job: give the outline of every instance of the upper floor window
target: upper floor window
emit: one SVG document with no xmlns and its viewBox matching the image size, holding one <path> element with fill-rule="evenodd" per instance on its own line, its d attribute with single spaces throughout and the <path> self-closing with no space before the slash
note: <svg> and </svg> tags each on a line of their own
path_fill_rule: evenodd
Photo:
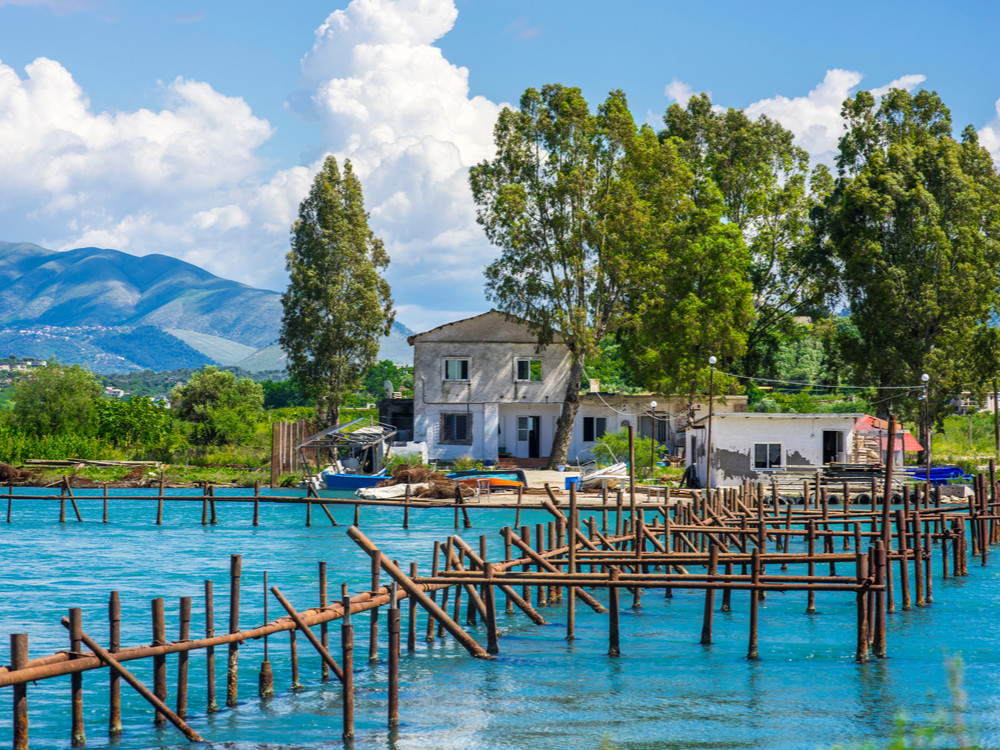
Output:
<svg viewBox="0 0 1000 750">
<path fill-rule="evenodd" d="M 469 381 L 469 364 L 470 360 L 466 358 L 444 359 L 444 380 L 461 381 Z"/>
<path fill-rule="evenodd" d="M 542 381 L 542 364 L 540 359 L 520 358 L 516 360 L 516 380 L 521 381 Z"/>
</svg>

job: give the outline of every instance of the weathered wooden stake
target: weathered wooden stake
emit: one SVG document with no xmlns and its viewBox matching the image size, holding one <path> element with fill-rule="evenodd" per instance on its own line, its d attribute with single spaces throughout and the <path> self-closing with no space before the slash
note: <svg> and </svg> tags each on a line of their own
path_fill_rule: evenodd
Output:
<svg viewBox="0 0 1000 750">
<path fill-rule="evenodd" d="M 187 712 L 189 651 L 182 651 L 178 653 L 177 678 L 177 706 L 176 713 L 182 718 L 186 718 Z M 190 630 L 192 606 L 192 599 L 188 597 L 181 597 L 179 615 L 179 641 L 185 641 L 190 640 Z"/>
<path fill-rule="evenodd" d="M 27 683 L 18 683 L 13 686 L 13 750 L 28 750 L 29 744 L 29 722 L 27 696 Z M 11 669 L 15 671 L 26 668 L 29 662 L 28 643 L 28 634 L 23 633 L 10 635 L 11 663 Z"/>
<path fill-rule="evenodd" d="M 759 658 L 758 645 L 758 620 L 759 600 L 756 589 L 750 591 L 750 616 L 749 621 L 750 629 L 747 660 L 755 660 Z M 755 547 L 752 551 L 751 556 L 751 580 L 754 585 L 759 583 L 761 565 L 759 548 Z"/>
<path fill-rule="evenodd" d="M 379 608 L 375 607 L 369 610 L 369 643 L 368 662 L 377 664 L 379 657 L 379 645 L 378 641 L 379 621 Z M 377 548 L 372 551 L 370 559 L 371 583 L 370 591 L 374 597 L 380 589 L 380 552 Z"/>
<path fill-rule="evenodd" d="M 393 582 L 390 593 L 390 607 L 387 614 L 388 646 L 388 727 L 396 727 L 399 723 L 399 672 L 401 629 L 401 614 L 396 594 L 397 584 Z"/>
<path fill-rule="evenodd" d="M 350 605 L 350 598 L 347 594 L 345 583 L 342 590 L 342 600 L 343 614 L 341 630 L 342 663 L 344 676 L 342 681 L 343 703 L 343 731 L 342 736 L 345 741 L 351 741 L 354 736 L 354 697 L 353 674 L 353 626 L 351 622 Z"/>
<path fill-rule="evenodd" d="M 701 638 L 700 642 L 703 644 L 712 644 L 712 638 L 713 616 L 715 590 L 710 588 L 705 590 L 705 597 Z M 717 573 L 719 549 L 718 545 L 714 544 L 710 544 L 709 555 L 709 559 L 707 572 L 710 577 L 714 577 Z"/>
<path fill-rule="evenodd" d="M 161 596 L 152 601 L 152 646 L 162 646 L 166 644 L 166 633 L 164 600 Z M 158 655 L 153 657 L 153 693 L 162 702 L 166 702 L 167 690 L 166 655 Z M 166 722 L 166 716 L 161 712 L 157 711 L 154 715 L 154 724 L 162 724 Z"/>
<path fill-rule="evenodd" d="M 618 567 L 611 566 L 608 571 L 611 584 L 609 588 L 609 648 L 608 655 L 612 657 L 618 657 L 621 653 L 620 649 L 619 594 L 619 587 L 613 584 L 619 579 L 620 571 Z"/>
<path fill-rule="evenodd" d="M 258 696 L 263 699 L 272 698 L 274 694 L 273 679 L 273 670 L 269 658 L 269 650 L 268 637 L 266 634 L 263 639 L 263 646 L 264 650 L 263 659 L 258 677 Z M 269 622 L 268 615 L 268 594 L 267 571 L 263 571 L 263 618 L 264 622 Z"/>
<path fill-rule="evenodd" d="M 75 747 L 83 746 L 86 742 L 83 717 L 83 684 L 82 673 L 78 672 L 71 675 L 71 699 L 72 717 L 71 744 Z M 69 611 L 69 631 L 71 659 L 79 658 L 82 647 L 82 609 L 72 607 Z"/>
<path fill-rule="evenodd" d="M 230 600 L 229 633 L 239 633 L 240 587 L 241 567 L 241 555 L 235 555 L 231 556 L 230 575 Z M 239 643 L 234 641 L 229 643 L 227 665 L 227 693 L 226 706 L 231 707 L 236 707 L 238 699 L 238 667 Z"/>
<path fill-rule="evenodd" d="M 109 670 L 109 711 L 108 732 L 113 737 L 122 734 L 120 686 L 120 675 L 114 670 Z M 121 604 L 118 591 L 112 591 L 109 598 L 108 616 L 109 620 L 109 650 L 112 654 L 117 653 L 120 647 Z"/>
</svg>

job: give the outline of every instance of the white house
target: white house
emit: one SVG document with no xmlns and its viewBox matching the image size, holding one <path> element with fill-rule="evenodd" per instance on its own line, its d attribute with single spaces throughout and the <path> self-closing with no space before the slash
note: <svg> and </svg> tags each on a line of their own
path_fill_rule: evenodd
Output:
<svg viewBox="0 0 1000 750">
<path fill-rule="evenodd" d="M 561 409 L 571 362 L 570 352 L 557 334 L 551 344 L 541 348 L 524 322 L 493 310 L 480 315 L 451 323 L 407 338 L 414 349 L 413 441 L 426 443 L 429 458 L 451 460 L 465 456 L 494 461 L 506 456 L 526 462 L 548 458 Z M 673 454 L 680 450 L 679 428 L 694 416 L 708 413 L 706 403 L 689 404 L 686 399 L 650 394 L 637 395 L 607 394 L 595 390 L 582 395 L 569 452 L 570 462 L 586 460 L 603 435 L 631 423 L 639 434 L 652 435 Z M 745 409 L 746 397 L 735 397 L 728 408 Z"/>
<path fill-rule="evenodd" d="M 766 482 L 777 472 L 808 469 L 817 470 L 830 463 L 865 463 L 885 461 L 887 447 L 886 422 L 860 413 L 835 414 L 831 413 L 723 413 L 713 413 L 711 421 L 712 486 L 735 485 L 745 480 Z M 693 465 L 702 486 L 708 470 L 709 418 L 705 416 L 692 422 L 685 431 L 687 465 Z M 902 465 L 904 452 L 923 449 L 905 429 L 897 433 L 894 455 L 896 465 Z"/>
</svg>

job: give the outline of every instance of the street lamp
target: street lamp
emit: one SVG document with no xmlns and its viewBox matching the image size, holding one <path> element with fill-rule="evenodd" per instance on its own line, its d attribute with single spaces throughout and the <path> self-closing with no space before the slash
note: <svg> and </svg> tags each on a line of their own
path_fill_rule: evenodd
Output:
<svg viewBox="0 0 1000 750">
<path fill-rule="evenodd" d="M 927 440 L 926 453 L 926 482 L 929 489 L 931 473 L 932 437 L 929 425 L 929 419 L 928 384 L 930 377 L 927 373 L 922 373 L 921 378 L 923 385 L 924 414 L 923 425 L 925 435 Z"/>
<path fill-rule="evenodd" d="M 655 435 L 656 431 L 655 418 L 655 412 L 657 405 L 657 401 L 653 400 L 650 403 L 651 415 L 651 436 L 650 475 L 650 484 L 652 484 L 653 476 L 655 469 Z"/>
<path fill-rule="evenodd" d="M 712 429 L 714 398 L 714 372 L 717 359 L 715 356 L 710 356 L 708 360 L 710 367 L 710 383 L 709 406 L 708 432 L 707 437 L 707 457 L 706 480 L 706 488 L 710 491 L 712 482 Z"/>
</svg>

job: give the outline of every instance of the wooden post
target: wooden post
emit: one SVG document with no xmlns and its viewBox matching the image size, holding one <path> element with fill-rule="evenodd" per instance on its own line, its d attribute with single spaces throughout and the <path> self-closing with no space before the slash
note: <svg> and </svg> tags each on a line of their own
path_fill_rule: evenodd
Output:
<svg viewBox="0 0 1000 750">
<path fill-rule="evenodd" d="M 714 588 L 706 588 L 705 593 L 705 597 L 701 638 L 700 642 L 707 645 L 712 643 L 713 612 L 714 608 Z M 718 545 L 711 543 L 709 550 L 709 559 L 707 571 L 709 577 L 714 577 L 717 573 L 719 549 Z"/>
<path fill-rule="evenodd" d="M 368 659 L 369 663 L 377 663 L 379 650 L 378 636 L 379 624 L 379 608 L 375 607 L 369 610 L 369 648 Z M 372 596 L 376 596 L 380 588 L 380 552 L 376 547 L 371 553 L 370 559 L 371 585 L 370 589 Z"/>
<path fill-rule="evenodd" d="M 164 497 L 162 493 L 162 487 L 157 499 L 157 506 L 156 525 L 162 525 L 163 515 L 163 509 Z"/>
<path fill-rule="evenodd" d="M 273 679 L 273 670 L 269 658 L 268 637 L 266 634 L 263 639 L 263 647 L 264 653 L 258 677 L 258 696 L 263 699 L 271 698 L 274 694 Z M 263 618 L 264 622 L 269 622 L 268 613 L 268 594 L 267 571 L 263 571 L 263 595 L 262 599 L 263 607 Z"/>
<path fill-rule="evenodd" d="M 886 647 L 886 599 L 884 590 L 875 590 L 875 603 L 873 643 L 873 648 L 876 658 L 886 658 L 887 654 Z M 875 585 L 880 586 L 885 584 L 887 555 L 885 548 L 880 538 L 875 545 L 875 557 L 876 561 L 875 576 Z"/>
<path fill-rule="evenodd" d="M 747 660 L 755 660 L 759 658 L 758 645 L 758 620 L 759 600 L 756 589 L 750 590 L 750 616 L 749 620 L 750 628 L 749 640 Z M 753 584 L 758 584 L 760 576 L 760 549 L 756 547 L 751 551 L 751 580 Z"/>
<path fill-rule="evenodd" d="M 401 630 L 401 614 L 396 594 L 397 585 L 394 581 L 391 588 L 390 599 L 390 607 L 387 614 L 388 646 L 388 726 L 392 728 L 397 727 L 399 723 L 399 670 Z"/>
<path fill-rule="evenodd" d="M 71 675 L 71 696 L 72 718 L 71 745 L 77 748 L 86 744 L 83 716 L 83 686 L 82 673 L 76 672 Z M 72 607 L 69 611 L 69 630 L 71 659 L 79 658 L 82 647 L 82 609 Z"/>
<path fill-rule="evenodd" d="M 216 525 L 217 521 L 216 506 L 215 502 L 214 487 L 209 484 L 207 488 L 209 495 L 209 502 L 211 518 L 210 525 Z"/>
<path fill-rule="evenodd" d="M 114 737 L 122 733 L 120 687 L 120 676 L 115 670 L 109 670 L 109 710 L 108 731 L 110 736 Z M 120 644 L 121 603 L 118 591 L 112 591 L 109 598 L 108 614 L 109 624 L 109 652 L 113 654 L 118 652 Z"/>
<path fill-rule="evenodd" d="M 408 597 L 408 613 L 407 650 L 411 652 L 416 650 L 417 624 L 417 604 L 416 599 L 412 597 Z M 415 561 L 410 564 L 410 576 L 413 580 L 418 577 L 418 565 Z"/>
<path fill-rule="evenodd" d="M 435 541 L 433 547 L 433 555 L 431 569 L 431 573 L 432 577 L 436 577 L 439 571 L 440 545 L 440 541 Z M 435 628 L 435 621 L 433 617 L 428 614 L 425 638 L 425 642 L 434 642 L 435 638 L 434 632 Z M 437 591 L 430 591 L 428 595 L 432 602 L 436 602 L 436 597 Z M 511 530 L 508 528 L 504 531 L 509 534 Z M 446 594 L 446 590 L 442 594 L 443 598 Z"/>
<path fill-rule="evenodd" d="M 619 567 L 611 566 L 609 569 L 609 637 L 609 648 L 608 655 L 612 657 L 616 657 L 620 656 L 619 589 L 615 584 L 619 580 L 620 572 Z"/>
<path fill-rule="evenodd" d="M 901 607 L 903 611 L 907 611 L 911 609 L 911 604 L 908 568 L 909 564 L 907 555 L 908 549 L 906 524 L 902 510 L 897 510 L 895 515 L 897 527 L 898 549 L 900 554 L 899 563 L 900 583 L 901 597 L 902 603 Z"/>
<path fill-rule="evenodd" d="M 328 594 L 327 565 L 325 561 L 319 561 L 319 605 L 321 610 L 325 610 L 328 605 Z M 320 624 L 320 642 L 324 649 L 328 651 L 329 647 L 328 625 L 327 621 Z M 325 682 L 330 680 L 330 670 L 324 659 L 321 664 L 321 681 Z"/>
<path fill-rule="evenodd" d="M 206 690 L 207 712 L 212 713 L 218 711 L 216 695 L 214 646 L 206 646 Z M 215 636 L 214 621 L 214 611 L 213 582 L 207 578 L 204 582 L 205 598 L 205 622 L 206 638 L 211 638 Z"/>
<path fill-rule="evenodd" d="M 568 574 L 573 575 L 577 572 L 576 555 L 576 534 L 578 527 L 576 485 L 571 483 L 569 493 L 570 512 L 569 517 L 568 550 Z M 575 595 L 576 589 L 572 587 L 567 587 L 567 627 L 566 640 L 571 641 L 575 639 Z M 629 429 L 631 453 L 634 460 L 634 446 L 632 446 L 632 429 L 630 425 Z M 634 488 L 632 491 L 634 499 Z"/>
<path fill-rule="evenodd" d="M 182 718 L 186 718 L 187 712 L 188 677 L 189 651 L 182 651 L 178 653 L 177 678 L 177 705 L 176 714 Z M 190 597 L 181 597 L 180 601 L 179 622 L 179 641 L 185 641 L 190 640 L 190 630 L 192 606 L 192 601 Z"/>
<path fill-rule="evenodd" d="M 811 578 L 815 576 L 815 565 L 814 558 L 816 551 L 815 547 L 816 535 L 816 525 L 815 521 L 810 519 L 807 524 L 808 566 L 808 576 Z M 807 605 L 806 614 L 813 614 L 816 612 L 815 603 L 815 592 L 811 587 L 807 593 Z"/>
<path fill-rule="evenodd" d="M 342 736 L 345 741 L 353 740 L 354 735 L 354 698 L 353 675 L 353 626 L 351 622 L 350 605 L 350 599 L 346 591 L 346 583 L 342 590 L 342 601 L 343 613 L 341 632 L 342 660 L 344 677 L 342 681 L 343 693 L 343 731 Z"/>
<path fill-rule="evenodd" d="M 260 494 L 260 486 L 261 484 L 259 479 L 256 479 L 254 487 L 254 497 L 253 516 L 252 525 L 256 528 L 259 524 L 259 516 Z"/>
<path fill-rule="evenodd" d="M 27 695 L 27 683 L 18 683 L 13 686 L 13 750 L 29 750 L 29 725 Z M 25 669 L 29 663 L 28 642 L 28 634 L 23 633 L 10 635 L 11 663 L 11 669 L 15 671 Z"/>
<path fill-rule="evenodd" d="M 229 633 L 239 633 L 240 585 L 241 569 L 241 555 L 233 554 L 231 558 L 230 573 L 230 604 Z M 227 693 L 226 706 L 231 707 L 236 707 L 238 698 L 238 665 L 239 645 L 237 641 L 229 642 L 227 665 Z"/>
<path fill-rule="evenodd" d="M 916 601 L 916 606 L 925 606 L 923 566 L 923 548 L 922 546 L 920 512 L 914 511 L 911 515 L 910 519 L 913 531 L 913 540 L 912 547 L 913 551 L 914 581 Z"/>
<path fill-rule="evenodd" d="M 493 564 L 489 562 L 483 562 L 484 572 L 486 580 L 482 585 L 482 595 L 486 608 L 486 615 L 485 622 L 487 630 L 487 653 L 491 655 L 499 654 L 496 612 L 496 600 L 495 587 L 491 581 L 494 575 Z"/>
<path fill-rule="evenodd" d="M 152 646 L 162 646 L 166 644 L 166 634 L 164 600 L 161 596 L 152 601 Z M 167 696 L 167 682 L 166 655 L 158 655 L 153 657 L 153 693 L 160 701 L 165 703 Z M 154 723 L 160 725 L 166 722 L 165 715 L 157 710 L 154 715 Z"/>
<path fill-rule="evenodd" d="M 867 580 L 867 556 L 863 553 L 859 552 L 855 554 L 857 584 L 859 588 L 856 595 L 857 609 L 857 640 L 856 661 L 861 662 L 867 661 L 869 656 L 869 648 L 866 593 L 862 587 Z"/>
<path fill-rule="evenodd" d="M 295 624 L 298 631 L 301 631 L 323 660 L 333 671 L 342 684 L 345 678 L 344 669 L 339 665 L 335 661 L 308 626 L 301 616 L 277 587 L 272 585 L 271 592 L 283 607 Z M 297 677 L 297 664 L 296 666 L 295 687 L 299 687 Z M 347 616 L 350 606 L 348 603 L 343 616 Z M 296 633 L 292 629 L 289 633 Z"/>
</svg>

